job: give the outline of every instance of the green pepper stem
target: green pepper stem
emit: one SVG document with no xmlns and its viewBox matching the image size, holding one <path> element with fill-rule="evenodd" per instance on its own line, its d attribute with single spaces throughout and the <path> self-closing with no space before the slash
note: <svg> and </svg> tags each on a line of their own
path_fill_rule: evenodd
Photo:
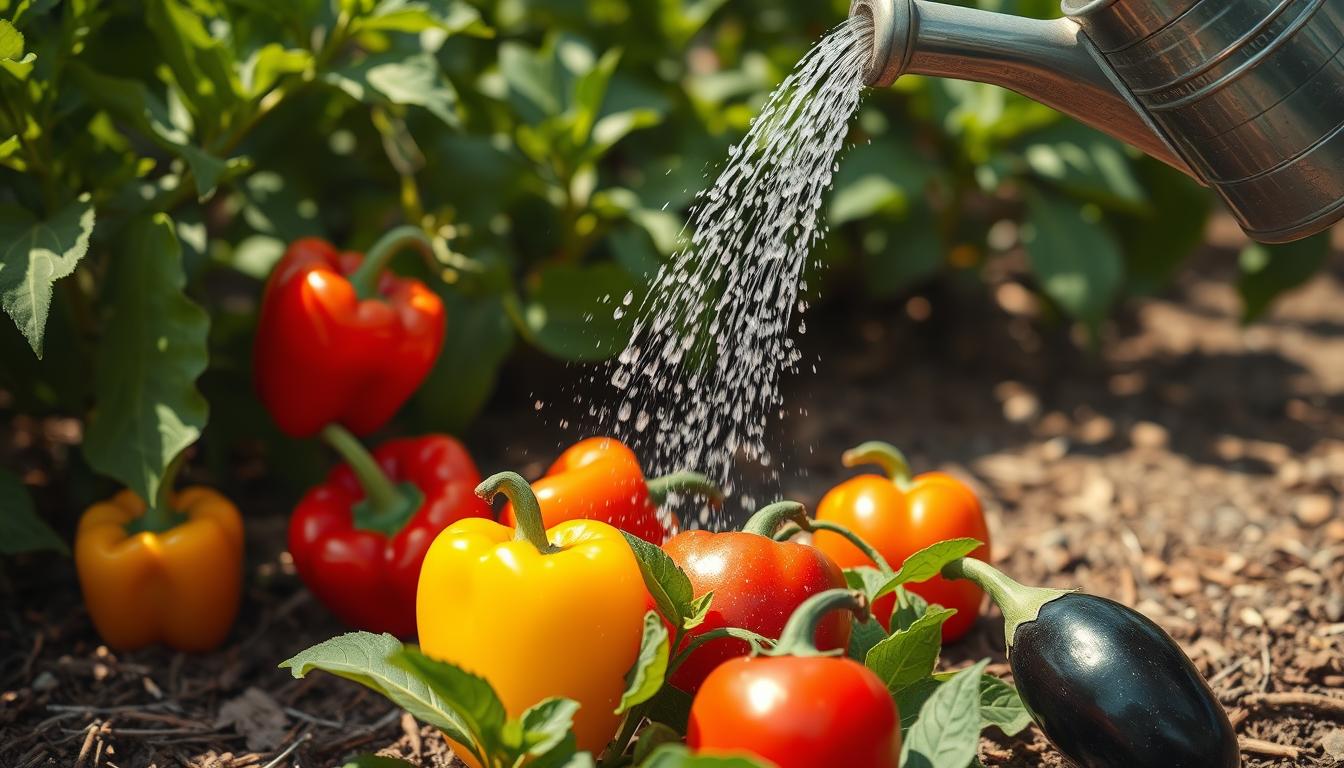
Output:
<svg viewBox="0 0 1344 768">
<path fill-rule="evenodd" d="M 804 518 L 803 522 L 792 521 L 775 531 L 772 537 L 775 541 L 787 541 L 800 532 L 828 531 L 843 537 L 874 562 L 877 568 L 886 576 L 894 575 L 894 570 L 884 556 L 858 534 L 843 525 L 833 522 Z"/>
<path fill-rule="evenodd" d="M 185 521 L 186 516 L 177 510 L 172 503 L 177 477 L 186 460 L 187 450 L 183 448 L 169 463 L 160 479 L 159 486 L 153 497 L 147 500 L 145 512 L 127 524 L 126 529 L 131 534 L 141 532 L 162 533 Z"/>
<path fill-rule="evenodd" d="M 414 226 L 404 225 L 393 229 L 384 234 L 367 252 L 361 263 L 348 277 L 359 299 L 367 299 L 376 296 L 380 277 L 391 257 L 405 247 L 412 246 L 432 256 L 433 251 L 432 242 L 422 229 Z"/>
<path fill-rule="evenodd" d="M 1044 604 L 1077 590 L 1065 590 L 1026 586 L 1012 579 L 994 567 L 978 559 L 965 557 L 950 562 L 942 570 L 942 575 L 950 579 L 965 579 L 973 582 L 985 590 L 1003 613 L 1006 645 L 1011 649 L 1017 627 L 1035 620 Z"/>
<path fill-rule="evenodd" d="M 869 616 L 869 606 L 867 598 L 860 592 L 843 589 L 831 589 L 812 596 L 799 605 L 790 617 L 774 647 L 764 654 L 772 656 L 822 656 L 838 654 L 844 652 L 839 650 L 824 652 L 817 649 L 814 639 L 819 625 L 826 614 L 835 610 L 849 610 L 859 621 L 866 621 Z"/>
<path fill-rule="evenodd" d="M 807 523 L 806 509 L 803 504 L 793 501 L 781 501 L 769 505 L 761 509 L 750 518 L 741 530 L 745 533 L 751 533 L 770 538 L 784 523 L 793 522 L 806 529 Z"/>
<path fill-rule="evenodd" d="M 524 478 L 513 472 L 501 472 L 487 478 L 475 488 L 475 494 L 490 503 L 496 495 L 503 493 L 513 506 L 516 527 L 514 541 L 529 541 L 542 554 L 549 554 L 558 550 L 548 540 L 539 503 L 530 486 Z"/>
<path fill-rule="evenodd" d="M 693 493 L 706 498 L 715 505 L 720 504 L 724 499 L 723 491 L 705 475 L 691 471 L 681 471 L 646 480 L 650 498 L 656 506 L 662 506 L 670 493 Z"/>
<path fill-rule="evenodd" d="M 906 490 L 910 487 L 912 475 L 908 461 L 902 452 L 891 444 L 881 441 L 870 441 L 845 451 L 842 455 L 841 461 L 845 467 L 851 468 L 871 463 L 881 468 L 897 487 Z"/>
<path fill-rule="evenodd" d="M 366 497 L 352 509 L 357 529 L 375 531 L 390 535 L 398 531 L 423 503 L 423 493 L 411 483 L 395 485 L 372 455 L 354 435 L 337 423 L 326 425 L 322 432 L 323 439 L 338 453 L 353 472 Z"/>
</svg>

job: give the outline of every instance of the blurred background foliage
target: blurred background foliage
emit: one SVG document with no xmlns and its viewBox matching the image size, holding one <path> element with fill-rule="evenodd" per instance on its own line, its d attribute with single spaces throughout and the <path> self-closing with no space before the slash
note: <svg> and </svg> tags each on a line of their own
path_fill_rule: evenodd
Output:
<svg viewBox="0 0 1344 768">
<path fill-rule="evenodd" d="M 565 360 L 593 360 L 618 351 L 628 329 L 601 302 L 640 290 L 676 245 L 686 210 L 769 92 L 818 38 L 846 16 L 841 0 L 62 0 L 0 0 L 0 299 L 15 323 L 0 326 L 0 386 L 20 413 L 87 416 L 83 477 L 69 492 L 82 503 L 94 492 L 91 468 L 135 488 L 158 475 L 177 450 L 212 424 L 205 457 L 218 471 L 240 441 L 260 442 L 297 483 L 321 469 L 320 449 L 282 439 L 252 395 L 249 350 L 262 283 L 288 241 L 306 234 L 358 249 L 401 221 L 422 225 L 441 246 L 433 268 L 407 255 L 396 268 L 423 276 L 444 297 L 449 313 L 447 341 L 437 368 L 402 418 L 415 431 L 462 429 L 488 399 L 503 361 L 524 345 Z M 814 293 L 846 279 L 881 300 L 948 269 L 970 274 L 1000 254 L 1025 251 L 1037 287 L 1059 313 L 1095 328 L 1123 293 L 1155 290 L 1202 240 L 1212 197 L 1177 173 L 1022 97 L 985 85 L 911 77 L 866 98 L 828 204 L 831 233 L 815 254 Z M 1252 314 L 1314 269 L 1326 251 L 1318 241 L 1275 258 L 1263 247 L 1244 253 L 1242 289 Z M 977 0 L 984 9 L 1043 17 L 1057 14 L 1057 0 Z"/>
</svg>

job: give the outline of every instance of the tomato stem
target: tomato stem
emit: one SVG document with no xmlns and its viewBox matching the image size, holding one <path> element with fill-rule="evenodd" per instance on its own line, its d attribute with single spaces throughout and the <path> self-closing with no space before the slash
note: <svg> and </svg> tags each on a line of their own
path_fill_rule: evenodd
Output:
<svg viewBox="0 0 1344 768">
<path fill-rule="evenodd" d="M 761 509 L 750 518 L 741 530 L 745 533 L 751 533 L 770 538 L 785 522 L 791 522 L 805 528 L 808 522 L 805 506 L 799 502 L 791 501 L 780 501 L 769 505 Z"/>
<path fill-rule="evenodd" d="M 433 252 L 432 242 L 422 229 L 414 226 L 404 225 L 390 230 L 375 242 L 356 269 L 347 276 L 360 299 L 367 299 L 377 296 L 379 280 L 391 257 L 405 247 L 414 246 L 424 254 L 432 256 Z"/>
<path fill-rule="evenodd" d="M 1026 586 L 1012 579 L 994 567 L 978 559 L 966 557 L 952 561 L 942 569 L 942 575 L 950 579 L 965 579 L 973 582 L 985 590 L 1003 613 L 1006 645 L 1011 650 L 1016 629 L 1022 624 L 1036 620 L 1042 607 L 1047 603 L 1075 591 Z"/>
<path fill-rule="evenodd" d="M 669 663 L 667 669 L 667 675 L 671 675 L 691 654 L 695 650 L 706 643 L 717 639 L 728 638 L 733 638 L 745 641 L 751 645 L 755 651 L 762 651 L 774 645 L 775 641 L 752 631 L 735 627 L 720 627 L 692 638 L 681 651 L 676 654 Z"/>
<path fill-rule="evenodd" d="M 859 535 L 847 527 L 837 523 L 806 518 L 802 524 L 791 522 L 778 529 L 771 538 L 777 541 L 787 541 L 800 532 L 828 531 L 844 537 L 869 558 L 884 575 L 889 576 L 894 575 L 894 570 L 884 556 Z"/>
<path fill-rule="evenodd" d="M 488 502 L 492 501 L 497 494 L 504 494 L 513 507 L 516 524 L 514 541 L 529 541 L 542 554 L 549 554 L 559 550 L 548 540 L 539 503 L 530 486 L 524 478 L 513 472 L 501 472 L 487 478 L 476 487 L 475 493 Z"/>
<path fill-rule="evenodd" d="M 656 506 L 662 507 L 670 493 L 693 493 L 706 498 L 713 504 L 718 505 L 724 500 L 724 494 L 716 484 L 703 474 L 691 471 L 680 471 L 647 480 L 646 482 L 650 498 Z"/>
<path fill-rule="evenodd" d="M 329 424 L 322 431 L 323 438 L 342 458 L 354 474 L 365 496 L 351 508 L 356 528 L 391 535 L 399 531 L 423 504 L 424 494 L 412 483 L 394 484 L 374 457 L 354 435 L 338 424 Z"/>
<path fill-rule="evenodd" d="M 815 637 L 819 624 L 826 614 L 836 610 L 848 610 L 861 621 L 866 621 L 870 614 L 868 601 L 862 592 L 841 589 L 832 589 L 815 594 L 806 600 L 793 612 L 773 648 L 761 653 L 771 656 L 826 656 L 843 654 L 844 650 L 821 651 L 816 647 Z"/>
<path fill-rule="evenodd" d="M 841 459 L 844 466 L 850 468 L 868 464 L 872 464 L 881 468 L 886 476 L 901 490 L 908 490 L 911 484 L 912 475 L 908 461 L 902 452 L 894 446 L 882 441 L 870 441 L 845 451 Z"/>
</svg>

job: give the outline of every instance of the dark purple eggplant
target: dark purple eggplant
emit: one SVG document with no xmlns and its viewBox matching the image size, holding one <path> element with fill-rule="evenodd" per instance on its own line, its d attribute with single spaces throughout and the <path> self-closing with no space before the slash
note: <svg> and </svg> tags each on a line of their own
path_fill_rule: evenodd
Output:
<svg viewBox="0 0 1344 768">
<path fill-rule="evenodd" d="M 1241 764 L 1237 738 L 1225 712 L 1193 664 L 1168 634 L 1145 616 L 1115 601 L 1083 593 L 1023 586 L 980 561 L 970 559 L 953 562 L 944 571 L 945 577 L 970 579 L 980 585 L 1003 610 L 1009 661 L 1023 702 L 1042 731 L 1067 758 L 1083 768 L 1235 768 Z"/>
</svg>

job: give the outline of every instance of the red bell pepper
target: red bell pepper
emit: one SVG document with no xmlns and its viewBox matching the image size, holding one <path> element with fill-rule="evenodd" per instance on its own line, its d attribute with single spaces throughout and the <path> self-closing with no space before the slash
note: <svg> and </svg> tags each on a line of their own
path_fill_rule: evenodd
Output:
<svg viewBox="0 0 1344 768">
<path fill-rule="evenodd" d="M 254 352 L 255 383 L 260 397 L 282 432 L 295 437 L 311 436 L 330 423 L 339 423 L 358 434 L 368 434 L 385 424 L 418 387 L 434 364 L 443 343 L 445 313 L 441 300 L 419 280 L 398 277 L 385 271 L 387 259 L 407 244 L 429 249 L 429 240 L 414 226 L 392 230 L 370 249 L 367 259 L 354 252 L 340 252 L 320 238 L 303 238 L 292 243 L 269 277 L 260 310 Z"/>
<path fill-rule="evenodd" d="M 540 504 L 545 528 L 551 528 L 566 520 L 581 519 L 600 520 L 656 545 L 662 544 L 669 534 L 680 529 L 676 515 L 668 511 L 662 517 L 659 510 L 670 492 L 692 492 L 707 496 L 714 504 L 722 500 L 722 493 L 704 476 L 691 472 L 681 472 L 646 480 L 637 457 L 631 449 L 616 439 L 607 437 L 594 437 L 580 441 L 563 452 L 549 468 L 546 475 L 532 484 L 533 491 Z M 505 525 L 516 526 L 511 503 L 503 511 L 501 520 Z"/>
<path fill-rule="evenodd" d="M 297 572 L 313 593 L 341 620 L 354 628 L 406 637 L 416 634 L 416 591 L 424 556 L 437 535 L 450 524 L 468 517 L 491 518 L 491 508 L 473 492 L 481 478 L 476 466 L 460 442 L 443 434 L 387 441 L 370 455 L 351 434 L 332 425 L 323 434 L 348 460 L 332 470 L 324 483 L 310 490 L 294 510 L 289 529 L 289 547 Z"/>
<path fill-rule="evenodd" d="M 685 639 L 677 651 L 678 665 L 668 678 L 673 686 L 693 694 L 715 668 L 733 658 L 747 655 L 751 649 L 745 640 L 719 636 L 718 630 L 729 627 L 746 629 L 770 639 L 779 638 L 789 617 L 805 600 L 828 590 L 847 586 L 842 570 L 823 552 L 807 544 L 774 541 L 770 537 L 784 521 L 806 521 L 804 506 L 796 502 L 778 502 L 757 512 L 740 532 L 687 531 L 674 536 L 662 548 L 687 573 L 696 596 L 714 591 L 709 611 L 703 623 L 685 633 Z M 851 631 L 850 621 L 844 613 L 831 613 L 822 620 L 816 636 L 817 647 L 829 651 L 847 648 Z"/>
</svg>

